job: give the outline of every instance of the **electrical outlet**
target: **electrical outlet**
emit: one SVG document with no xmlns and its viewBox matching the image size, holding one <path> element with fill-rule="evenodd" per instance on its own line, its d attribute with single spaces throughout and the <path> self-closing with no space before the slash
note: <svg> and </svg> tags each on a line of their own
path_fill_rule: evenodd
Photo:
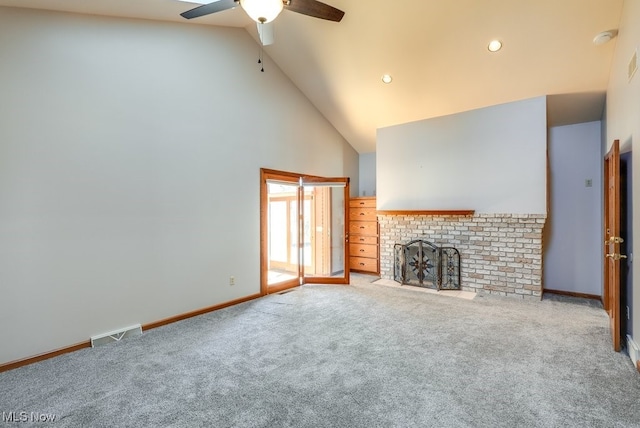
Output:
<svg viewBox="0 0 640 428">
<path fill-rule="evenodd" d="M 229 283 L 230 286 L 234 286 L 235 284 L 235 278 L 234 276 L 230 276 Z"/>
</svg>

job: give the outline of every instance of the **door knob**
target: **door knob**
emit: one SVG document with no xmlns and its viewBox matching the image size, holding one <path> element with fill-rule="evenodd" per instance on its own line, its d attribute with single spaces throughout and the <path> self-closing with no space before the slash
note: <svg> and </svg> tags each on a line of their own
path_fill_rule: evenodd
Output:
<svg viewBox="0 0 640 428">
<path fill-rule="evenodd" d="M 609 244 L 622 243 L 624 242 L 624 239 L 621 237 L 611 236 L 606 242 L 605 240 L 605 244 Z"/>
<path fill-rule="evenodd" d="M 618 253 L 613 253 L 609 254 L 606 254 L 606 257 L 610 258 L 614 260 L 626 259 L 627 257 L 628 256 L 624 255 Z"/>
</svg>

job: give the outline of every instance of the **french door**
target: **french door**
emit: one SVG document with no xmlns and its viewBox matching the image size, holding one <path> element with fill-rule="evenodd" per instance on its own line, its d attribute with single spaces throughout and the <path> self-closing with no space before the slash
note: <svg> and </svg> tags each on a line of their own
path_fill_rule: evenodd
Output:
<svg viewBox="0 0 640 428">
<path fill-rule="evenodd" d="M 349 282 L 348 261 L 347 229 L 349 186 L 349 178 L 327 178 L 265 169 L 261 170 L 261 294 L 274 293 L 306 283 L 324 283 L 345 284 Z"/>
</svg>

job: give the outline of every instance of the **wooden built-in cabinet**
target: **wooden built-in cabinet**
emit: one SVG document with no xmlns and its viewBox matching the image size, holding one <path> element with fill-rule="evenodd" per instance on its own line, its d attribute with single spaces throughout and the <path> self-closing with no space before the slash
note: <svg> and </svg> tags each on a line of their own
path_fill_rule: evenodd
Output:
<svg viewBox="0 0 640 428">
<path fill-rule="evenodd" d="M 377 219 L 376 204 L 376 197 L 358 197 L 350 199 L 349 207 L 349 262 L 350 270 L 359 272 L 368 273 L 379 274 L 379 228 Z"/>
</svg>

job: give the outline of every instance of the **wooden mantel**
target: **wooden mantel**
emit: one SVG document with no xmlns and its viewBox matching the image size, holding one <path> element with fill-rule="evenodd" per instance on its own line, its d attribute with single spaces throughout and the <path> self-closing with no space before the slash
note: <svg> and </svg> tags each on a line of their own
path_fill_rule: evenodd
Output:
<svg viewBox="0 0 640 428">
<path fill-rule="evenodd" d="M 377 215 L 420 215 L 443 216 L 470 216 L 474 214 L 476 210 L 377 210 Z"/>
</svg>

